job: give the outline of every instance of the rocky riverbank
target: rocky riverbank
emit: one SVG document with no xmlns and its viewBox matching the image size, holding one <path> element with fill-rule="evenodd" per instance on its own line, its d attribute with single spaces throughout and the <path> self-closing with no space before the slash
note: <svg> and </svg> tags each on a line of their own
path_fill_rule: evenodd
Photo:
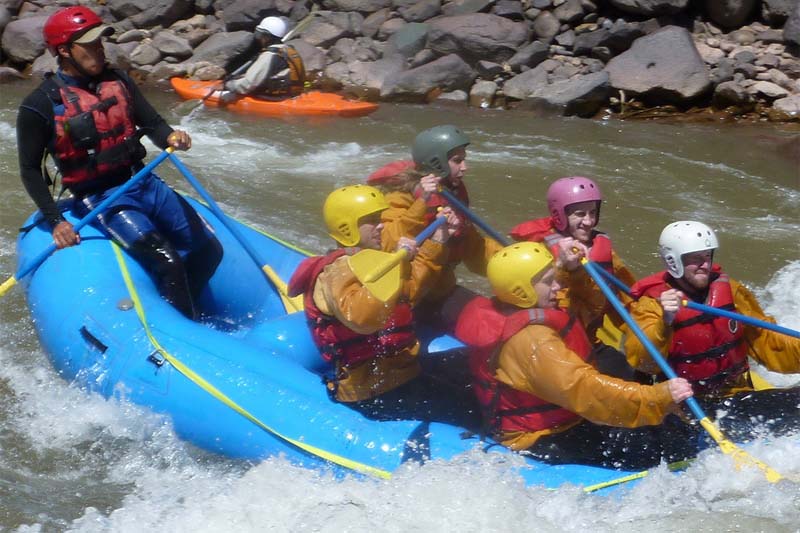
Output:
<svg viewBox="0 0 800 533">
<path fill-rule="evenodd" d="M 548 113 L 586 117 L 615 113 L 626 117 L 681 113 L 689 116 L 732 117 L 800 122 L 800 0 L 450 0 L 319 0 L 318 5 L 302 0 L 110 0 L 86 3 L 117 30 L 106 45 L 109 60 L 132 73 L 145 83 L 162 83 L 174 75 L 218 80 L 253 53 L 252 29 L 264 16 L 279 15 L 297 22 L 310 16 L 314 19 L 290 41 L 302 55 L 313 85 L 358 95 L 369 100 L 419 102 L 444 99 L 480 107 L 522 107 Z M 0 0 L 1 61 L 0 80 L 39 75 L 54 69 L 55 61 L 45 49 L 41 31 L 47 17 L 66 2 Z"/>
</svg>

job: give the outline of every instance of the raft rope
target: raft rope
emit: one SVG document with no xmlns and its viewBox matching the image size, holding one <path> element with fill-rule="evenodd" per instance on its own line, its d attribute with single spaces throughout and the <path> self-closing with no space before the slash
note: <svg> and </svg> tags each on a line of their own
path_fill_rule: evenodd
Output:
<svg viewBox="0 0 800 533">
<path fill-rule="evenodd" d="M 352 460 L 284 435 L 261 421 L 222 392 L 167 351 L 158 341 L 153 334 L 148 324 L 144 309 L 120 248 L 115 243 L 111 242 L 123 278 L 137 315 L 149 340 L 158 353 L 178 371 L 205 391 L 267 432 L 310 454 L 351 470 L 388 480 L 392 475 L 388 471 Z"/>
</svg>

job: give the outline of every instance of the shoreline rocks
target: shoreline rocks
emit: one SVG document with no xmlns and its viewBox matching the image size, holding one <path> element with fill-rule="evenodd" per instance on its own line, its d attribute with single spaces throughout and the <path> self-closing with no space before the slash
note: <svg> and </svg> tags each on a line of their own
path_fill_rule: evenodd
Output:
<svg viewBox="0 0 800 533">
<path fill-rule="evenodd" d="M 312 85 L 377 101 L 428 102 L 439 99 L 480 107 L 522 108 L 568 116 L 593 117 L 600 115 L 632 117 L 684 114 L 716 120 L 729 119 L 800 121 L 800 0 L 319 0 L 318 5 L 305 0 L 106 0 L 102 3 L 84 2 L 117 30 L 107 43 L 108 61 L 130 72 L 144 83 L 163 85 L 172 75 L 217 80 L 255 54 L 252 30 L 263 17 L 277 14 L 296 22 L 313 17 L 290 41 L 303 57 Z M 59 7 L 45 1 L 0 0 L 0 81 L 24 76 L 40 76 L 56 67 L 40 35 L 46 18 Z"/>
</svg>

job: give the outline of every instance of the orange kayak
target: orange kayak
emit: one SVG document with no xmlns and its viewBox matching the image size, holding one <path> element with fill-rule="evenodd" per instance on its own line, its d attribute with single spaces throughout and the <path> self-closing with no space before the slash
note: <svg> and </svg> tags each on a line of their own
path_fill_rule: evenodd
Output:
<svg viewBox="0 0 800 533">
<path fill-rule="evenodd" d="M 328 116 L 351 117 L 363 116 L 373 112 L 378 108 L 378 104 L 374 103 L 349 100 L 337 94 L 317 91 L 308 91 L 296 97 L 279 100 L 270 100 L 254 98 L 246 96 L 228 104 L 221 103 L 217 95 L 213 94 L 204 100 L 205 105 L 213 107 L 221 107 L 242 113 L 273 117 L 293 115 L 302 116 Z M 202 81 L 173 77 L 169 82 L 180 97 L 186 99 L 204 99 L 214 88 L 219 86 L 219 81 Z"/>
</svg>

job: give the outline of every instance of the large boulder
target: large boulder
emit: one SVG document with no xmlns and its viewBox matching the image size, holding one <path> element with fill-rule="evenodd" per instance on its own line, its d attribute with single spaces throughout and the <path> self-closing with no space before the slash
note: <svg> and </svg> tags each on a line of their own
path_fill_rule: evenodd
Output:
<svg viewBox="0 0 800 533">
<path fill-rule="evenodd" d="M 146 28 L 157 26 L 167 27 L 177 21 L 193 14 L 193 2 L 189 0 L 107 0 L 106 5 L 116 19 L 125 19 L 136 28 Z"/>
<path fill-rule="evenodd" d="M 691 101 L 707 92 L 711 86 L 711 82 L 709 70 L 694 45 L 691 34 L 682 27 L 668 26 L 649 35 L 637 39 L 629 50 L 611 59 L 605 69 L 608 73 L 612 87 L 634 94 L 655 97 L 678 103 Z"/>
<path fill-rule="evenodd" d="M 798 1 L 791 12 L 783 28 L 784 41 L 795 46 L 800 46 L 800 1 Z"/>
<path fill-rule="evenodd" d="M 425 101 L 436 91 L 445 92 L 459 90 L 468 90 L 477 76 L 476 72 L 456 54 L 450 54 L 424 65 L 387 77 L 384 81 L 380 95 L 381 99 L 418 102 Z"/>
<path fill-rule="evenodd" d="M 673 14 L 683 11 L 687 6 L 690 0 L 610 0 L 611 4 L 623 11 L 643 16 L 655 16 Z"/>
<path fill-rule="evenodd" d="M 3 31 L 1 45 L 4 53 L 10 60 L 16 63 L 30 63 L 45 51 L 45 45 L 42 33 L 43 28 L 48 16 L 44 15 L 27 17 L 10 22 Z"/>
<path fill-rule="evenodd" d="M 592 117 L 607 103 L 610 91 L 609 78 L 607 72 L 599 72 L 576 76 L 566 80 L 557 81 L 551 84 L 541 86 L 525 99 L 525 107 L 554 112 L 561 115 L 568 116 Z"/>
<path fill-rule="evenodd" d="M 736 28 L 746 23 L 750 18 L 757 4 L 757 0 L 705 0 L 706 11 L 711 21 L 720 26 L 726 28 Z"/>
<path fill-rule="evenodd" d="M 475 64 L 481 60 L 488 60 L 500 63 L 512 57 L 521 46 L 527 42 L 530 34 L 527 24 L 523 22 L 515 22 L 495 15 L 478 13 L 473 14 L 439 18 L 429 21 L 428 47 L 441 55 L 456 54 L 469 64 Z"/>
<path fill-rule="evenodd" d="M 241 57 L 252 50 L 253 36 L 251 32 L 241 31 L 235 32 L 225 32 L 214 34 L 198 46 L 194 51 L 194 55 L 185 62 L 188 63 L 194 63 L 207 62 L 214 65 L 222 67 L 226 67 L 232 64 L 236 59 Z"/>
</svg>

